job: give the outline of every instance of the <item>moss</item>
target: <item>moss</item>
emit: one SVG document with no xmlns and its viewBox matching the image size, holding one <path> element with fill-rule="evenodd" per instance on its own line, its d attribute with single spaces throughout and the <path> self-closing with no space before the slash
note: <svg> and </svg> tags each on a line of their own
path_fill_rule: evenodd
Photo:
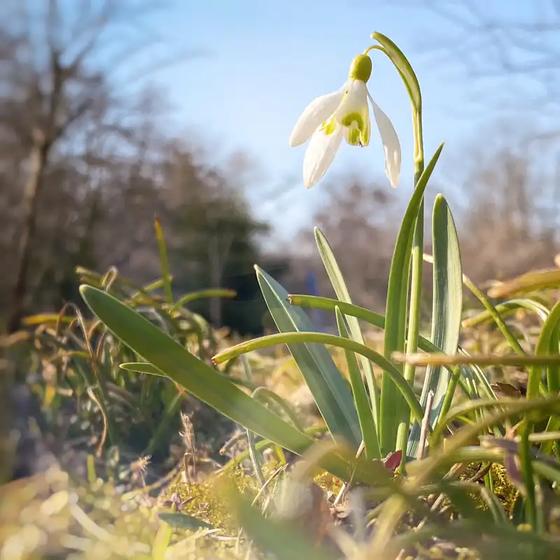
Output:
<svg viewBox="0 0 560 560">
<path fill-rule="evenodd" d="M 338 478 L 327 472 L 322 472 L 314 478 L 315 483 L 323 490 L 328 493 L 338 494 L 342 487 L 342 481 Z"/>
<path fill-rule="evenodd" d="M 515 503 L 518 496 L 518 490 L 511 482 L 504 466 L 496 464 L 493 464 L 490 472 L 494 483 L 494 493 L 498 498 L 502 504 L 507 515 L 512 516 Z"/>
<path fill-rule="evenodd" d="M 180 478 L 170 485 L 163 495 L 163 502 L 170 502 L 182 512 L 208 523 L 214 527 L 224 530 L 228 534 L 236 533 L 236 527 L 226 502 L 220 494 L 220 488 L 228 481 L 234 483 L 239 492 L 252 497 L 256 495 L 257 491 L 255 479 L 246 473 L 241 466 L 226 472 L 222 471 L 212 475 L 203 480 L 191 483 L 182 481 Z"/>
</svg>

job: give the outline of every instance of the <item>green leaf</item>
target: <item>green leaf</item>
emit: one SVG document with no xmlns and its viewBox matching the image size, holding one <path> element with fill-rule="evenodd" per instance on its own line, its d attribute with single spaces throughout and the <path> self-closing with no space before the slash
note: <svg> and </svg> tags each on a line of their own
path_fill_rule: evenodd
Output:
<svg viewBox="0 0 560 560">
<path fill-rule="evenodd" d="M 345 354 L 348 366 L 349 375 L 353 393 L 355 406 L 357 411 L 367 459 L 380 458 L 380 452 L 378 443 L 375 423 L 371 407 L 368 398 L 365 386 L 363 381 L 355 354 L 351 351 L 345 350 Z M 349 332 L 349 328 L 343 315 L 338 307 L 336 309 L 336 318 L 340 336 L 346 338 L 350 338 Z"/>
<path fill-rule="evenodd" d="M 558 332 L 560 325 L 560 302 L 557 302 L 552 309 L 547 319 L 543 325 L 536 345 L 535 354 L 540 356 L 547 355 L 558 355 L 559 351 L 558 340 Z M 530 371 L 527 390 L 527 398 L 533 398 L 539 395 L 539 387 L 543 370 L 541 367 L 535 367 Z M 546 369 L 548 391 L 553 394 L 560 390 L 559 367 L 550 365 Z"/>
<path fill-rule="evenodd" d="M 80 291 L 85 301 L 90 308 L 109 329 L 129 347 L 163 373 L 195 396 L 231 419 L 285 448 L 300 454 L 311 444 L 313 440 L 283 420 L 263 405 L 246 394 L 230 381 L 212 368 L 191 354 L 187 350 L 142 316 L 106 292 L 90 286 L 82 285 Z"/>
<path fill-rule="evenodd" d="M 224 415 L 248 429 L 280 446 L 300 455 L 313 444 L 314 440 L 272 412 L 265 406 L 245 393 L 226 377 L 191 354 L 183 347 L 141 315 L 106 292 L 90 286 L 83 285 L 79 288 L 83 298 L 89 307 L 114 335 L 120 339 L 141 357 L 195 396 Z M 356 479 L 369 484 L 375 484 L 377 479 L 371 469 L 371 464 L 353 457 L 334 453 L 325 457 L 320 465 L 344 480 Z"/>
<path fill-rule="evenodd" d="M 384 353 L 389 359 L 393 352 L 400 352 L 404 351 L 408 295 L 408 282 L 412 245 L 416 221 L 422 203 L 425 189 L 444 146 L 440 145 L 419 179 L 402 221 L 400 230 L 396 242 L 390 269 L 386 307 Z M 398 424 L 404 414 L 404 403 L 390 377 L 384 373 L 382 383 L 380 418 L 380 439 L 382 452 L 389 452 L 395 444 Z"/>
<path fill-rule="evenodd" d="M 334 290 L 339 300 L 349 304 L 353 304 L 348 289 L 341 271 L 333 252 L 326 238 L 319 228 L 314 229 L 315 238 L 319 253 L 328 276 Z M 370 398 L 374 424 L 374 430 L 371 442 L 374 446 L 369 450 L 375 453 L 376 458 L 381 457 L 377 435 L 378 405 L 378 396 L 375 382 L 373 369 L 370 361 L 359 355 L 360 364 L 362 373 L 365 377 L 367 384 Z M 349 330 L 349 337 L 361 344 L 365 343 L 358 319 L 350 315 L 346 318 Z"/>
<path fill-rule="evenodd" d="M 290 303 L 303 307 L 307 307 L 315 309 L 327 310 L 335 312 L 336 307 L 339 307 L 342 313 L 366 321 L 371 325 L 379 328 L 384 329 L 385 325 L 385 316 L 358 305 L 347 303 L 331 298 L 298 294 L 290 294 L 289 299 Z M 419 338 L 419 347 L 426 352 L 442 352 L 431 341 L 421 336 Z"/>
<path fill-rule="evenodd" d="M 330 355 L 324 346 L 312 344 L 287 345 L 301 372 L 311 392 L 319 410 L 333 436 L 341 436 L 357 448 L 361 439 L 359 424 L 350 388 L 334 364 Z M 292 332 L 308 332 L 314 330 L 306 314 L 302 310 L 288 304 L 288 294 L 281 285 L 259 267 L 255 267 L 258 282 L 267 306 L 278 329 L 281 333 Z"/>
<path fill-rule="evenodd" d="M 538 318 L 544 322 L 547 318 L 549 314 L 549 309 L 540 302 L 530 298 L 516 298 L 501 303 L 495 306 L 496 311 L 502 316 L 516 311 L 519 309 L 525 309 L 534 313 Z M 464 328 L 471 328 L 492 319 L 492 315 L 486 310 L 461 321 Z"/>
<path fill-rule="evenodd" d="M 444 197 L 440 194 L 436 197 L 433 212 L 432 232 L 433 254 L 434 259 L 433 272 L 432 342 L 446 354 L 453 355 L 457 352 L 461 322 L 462 306 L 462 270 L 458 237 L 452 215 Z M 441 367 L 436 366 L 427 368 L 420 404 L 425 405 L 429 391 L 434 391 L 434 396 L 430 418 L 432 428 L 437 421 L 442 404 L 447 392 L 450 379 L 449 372 Z"/>
<path fill-rule="evenodd" d="M 138 373 L 142 373 L 155 376 L 167 378 L 169 377 L 164 373 L 151 364 L 146 362 L 125 362 L 120 364 L 119 363 L 119 367 L 124 370 Z"/>
<path fill-rule="evenodd" d="M 151 560 L 165 560 L 166 551 L 168 550 L 172 535 L 173 531 L 169 525 L 165 524 L 161 524 L 157 532 L 152 545 L 152 551 Z"/>
<path fill-rule="evenodd" d="M 154 222 L 154 227 L 160 258 L 160 264 L 164 290 L 165 296 L 168 303 L 173 304 L 173 299 L 172 284 L 167 253 L 167 246 L 162 226 L 159 218 L 156 218 Z"/>
<path fill-rule="evenodd" d="M 521 355 L 525 354 L 525 352 L 515 336 L 509 328 L 496 308 L 489 299 L 476 285 L 469 277 L 463 274 L 463 283 L 467 288 L 479 301 L 492 318 L 512 349 L 517 353 Z M 429 257 L 425 256 L 425 260 L 430 261 Z"/>
<path fill-rule="evenodd" d="M 560 309 L 560 302 L 557 302 L 552 309 L 547 319 L 543 325 L 535 350 L 536 355 L 558 355 L 559 351 Z M 548 393 L 553 394 L 557 393 L 560 389 L 560 368 L 556 365 L 549 365 L 544 369 L 536 366 L 532 368 L 529 373 L 527 392 L 527 398 L 538 396 L 539 392 L 539 387 L 542 376 L 546 371 Z M 556 430 L 560 427 L 560 419 L 551 417 L 548 422 L 546 428 L 548 432 Z M 545 442 L 542 446 L 543 452 L 550 453 L 554 450 L 560 455 L 552 442 Z"/>
</svg>

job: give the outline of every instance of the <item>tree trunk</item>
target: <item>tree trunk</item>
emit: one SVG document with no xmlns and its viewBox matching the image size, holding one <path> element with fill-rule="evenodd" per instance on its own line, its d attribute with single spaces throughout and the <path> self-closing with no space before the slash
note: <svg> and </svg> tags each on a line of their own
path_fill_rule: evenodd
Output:
<svg viewBox="0 0 560 560">
<path fill-rule="evenodd" d="M 11 311 L 7 323 L 7 330 L 10 334 L 19 328 L 24 309 L 28 283 L 28 273 L 34 241 L 37 221 L 38 205 L 39 196 L 42 189 L 45 170 L 50 147 L 48 142 L 42 142 L 33 146 L 31 157 L 31 168 L 29 177 L 24 189 L 24 212 L 23 227 L 20 242 L 19 256 L 16 269 L 16 277 L 11 300 Z"/>
</svg>

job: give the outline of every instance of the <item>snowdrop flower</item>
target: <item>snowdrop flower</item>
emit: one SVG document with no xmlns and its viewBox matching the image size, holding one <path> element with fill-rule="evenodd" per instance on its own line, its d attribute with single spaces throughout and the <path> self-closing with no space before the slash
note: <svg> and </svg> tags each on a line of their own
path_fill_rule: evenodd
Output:
<svg viewBox="0 0 560 560">
<path fill-rule="evenodd" d="M 352 146 L 367 146 L 370 138 L 370 120 L 368 104 L 368 97 L 372 107 L 374 116 L 385 152 L 385 170 L 392 186 L 396 187 L 399 179 L 401 160 L 401 151 L 398 137 L 390 120 L 374 101 L 368 91 L 366 83 L 370 77 L 372 69 L 371 59 L 366 54 L 360 54 L 354 58 L 350 68 L 348 80 L 340 90 L 316 98 L 307 106 L 297 121 L 289 139 L 290 146 L 297 146 L 311 139 L 304 158 L 303 171 L 304 185 L 309 188 L 321 179 L 332 162 L 343 138 Z"/>
</svg>

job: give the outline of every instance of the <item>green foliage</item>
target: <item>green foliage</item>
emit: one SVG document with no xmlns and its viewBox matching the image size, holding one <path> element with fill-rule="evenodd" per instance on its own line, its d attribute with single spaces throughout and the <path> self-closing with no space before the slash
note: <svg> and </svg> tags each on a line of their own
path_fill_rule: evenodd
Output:
<svg viewBox="0 0 560 560">
<path fill-rule="evenodd" d="M 422 174 L 411 198 L 401 225 L 395 246 L 388 283 L 385 325 L 384 352 L 386 357 L 390 357 L 393 352 L 404 351 L 406 326 L 408 311 L 407 305 L 408 301 L 409 273 L 416 220 L 423 202 L 424 191 L 426 187 L 443 148 L 441 144 Z M 388 452 L 394 448 L 398 423 L 404 414 L 402 402 L 390 377 L 386 375 L 383 379 L 381 391 L 380 435 L 382 450 Z"/>
<path fill-rule="evenodd" d="M 290 347 L 291 352 L 314 397 L 316 404 L 333 436 L 339 436 L 344 438 L 349 442 L 358 446 L 360 439 L 357 415 L 353 406 L 351 393 L 347 384 L 338 371 L 325 348 L 321 346 L 307 345 Z M 288 304 L 288 293 L 271 277 L 261 269 L 256 268 L 257 277 L 266 303 L 279 331 L 284 332 L 303 332 L 312 330 L 312 325 L 303 311 Z"/>
<path fill-rule="evenodd" d="M 447 354 L 456 354 L 458 346 L 462 312 L 462 271 L 458 238 L 452 216 L 446 201 L 442 195 L 438 195 L 434 204 L 432 237 L 433 241 L 433 295 L 432 328 L 431 339 L 435 346 Z M 430 421 L 432 428 L 437 421 L 445 397 L 448 392 L 449 374 L 444 368 L 437 366 L 428 368 L 423 386 L 421 403 L 425 406 L 427 395 L 431 390 L 434 394 Z"/>
</svg>

